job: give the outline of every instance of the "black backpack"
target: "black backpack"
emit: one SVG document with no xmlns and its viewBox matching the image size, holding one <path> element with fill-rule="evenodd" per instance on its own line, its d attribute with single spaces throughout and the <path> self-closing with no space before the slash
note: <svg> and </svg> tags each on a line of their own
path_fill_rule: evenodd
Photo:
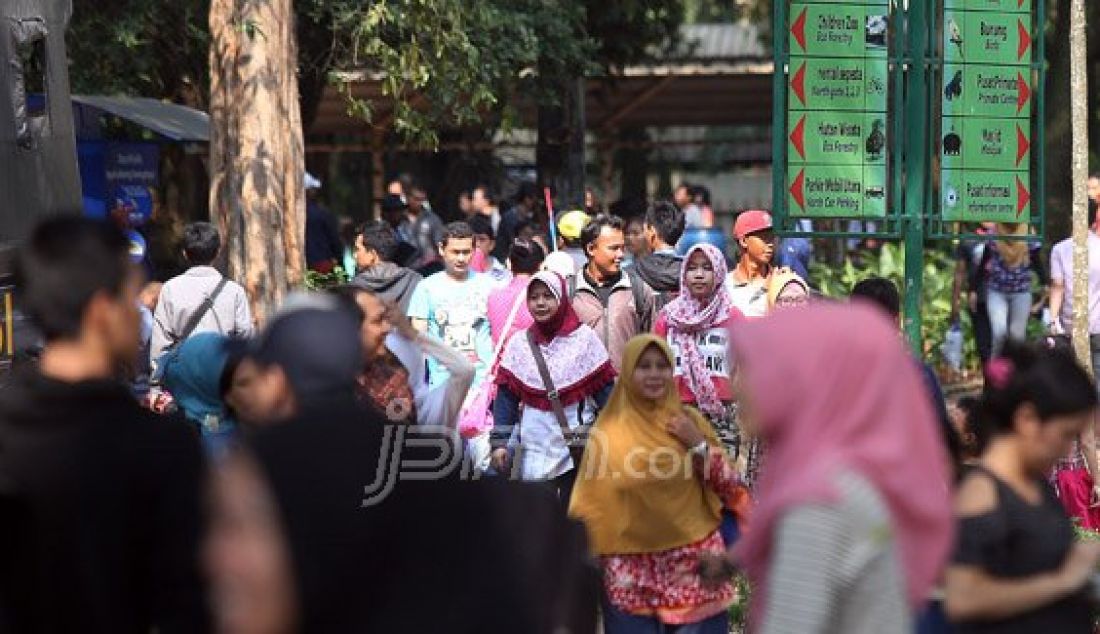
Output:
<svg viewBox="0 0 1100 634">
<path fill-rule="evenodd" d="M 626 270 L 629 277 L 637 314 L 639 332 L 651 332 L 657 316 L 666 305 L 678 296 L 678 292 L 672 291 L 656 291 L 645 281 L 636 269 L 631 267 Z"/>
</svg>

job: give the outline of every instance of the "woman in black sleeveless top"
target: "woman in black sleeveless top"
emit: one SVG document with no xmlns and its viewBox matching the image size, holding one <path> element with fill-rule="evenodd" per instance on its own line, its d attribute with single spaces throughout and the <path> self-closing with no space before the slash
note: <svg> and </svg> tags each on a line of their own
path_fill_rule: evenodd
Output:
<svg viewBox="0 0 1100 634">
<path fill-rule="evenodd" d="M 1089 377 L 1066 352 L 1009 346 L 1002 355 L 990 361 L 986 369 L 986 386 L 977 415 L 986 444 L 980 463 L 965 477 L 957 493 L 958 533 L 956 553 L 947 573 L 947 610 L 959 633 L 1040 634 L 1089 634 L 1093 631 L 1088 583 L 1100 559 L 1100 545 L 1075 543 L 1073 527 L 1045 478 L 1058 458 L 1067 452 L 1070 444 L 1094 418 L 1098 398 Z"/>
</svg>

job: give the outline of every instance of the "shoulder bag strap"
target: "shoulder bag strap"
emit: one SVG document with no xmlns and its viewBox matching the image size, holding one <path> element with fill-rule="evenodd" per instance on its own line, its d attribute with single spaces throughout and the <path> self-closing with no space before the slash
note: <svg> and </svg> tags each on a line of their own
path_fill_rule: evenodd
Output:
<svg viewBox="0 0 1100 634">
<path fill-rule="evenodd" d="M 182 342 L 188 338 L 196 328 L 206 314 L 211 310 L 216 299 L 220 294 L 228 282 L 228 278 L 222 277 L 211 294 L 205 297 L 203 301 L 187 322 L 176 340 L 176 343 Z"/>
<path fill-rule="evenodd" d="M 555 417 L 561 428 L 564 440 L 569 444 L 574 435 L 568 424 L 566 416 L 558 393 L 552 379 L 545 359 L 538 344 L 535 340 L 533 332 L 527 330 L 527 338 L 535 361 L 547 392 L 547 396 L 551 403 Z"/>
</svg>

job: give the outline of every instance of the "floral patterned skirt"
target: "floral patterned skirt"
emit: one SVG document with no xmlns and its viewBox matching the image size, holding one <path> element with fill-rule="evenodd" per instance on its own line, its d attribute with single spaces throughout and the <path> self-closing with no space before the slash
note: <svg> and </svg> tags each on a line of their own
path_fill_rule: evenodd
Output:
<svg viewBox="0 0 1100 634">
<path fill-rule="evenodd" d="M 652 616 L 669 625 L 681 625 L 701 621 L 727 610 L 736 598 L 737 591 L 732 581 L 713 587 L 704 587 L 698 574 L 699 557 L 704 554 L 723 554 L 726 546 L 717 530 L 702 540 L 674 549 L 653 553 L 602 556 L 605 590 L 612 605 L 622 611 L 634 615 Z"/>
</svg>

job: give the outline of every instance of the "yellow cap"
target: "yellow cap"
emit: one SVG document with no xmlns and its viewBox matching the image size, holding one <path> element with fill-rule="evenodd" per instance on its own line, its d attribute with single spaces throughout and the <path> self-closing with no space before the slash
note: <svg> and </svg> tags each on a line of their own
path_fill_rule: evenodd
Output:
<svg viewBox="0 0 1100 634">
<path fill-rule="evenodd" d="M 591 219 L 585 212 L 578 210 L 573 210 L 565 213 L 558 219 L 557 226 L 560 234 L 566 239 L 575 240 L 579 238 L 583 229 Z"/>
</svg>

